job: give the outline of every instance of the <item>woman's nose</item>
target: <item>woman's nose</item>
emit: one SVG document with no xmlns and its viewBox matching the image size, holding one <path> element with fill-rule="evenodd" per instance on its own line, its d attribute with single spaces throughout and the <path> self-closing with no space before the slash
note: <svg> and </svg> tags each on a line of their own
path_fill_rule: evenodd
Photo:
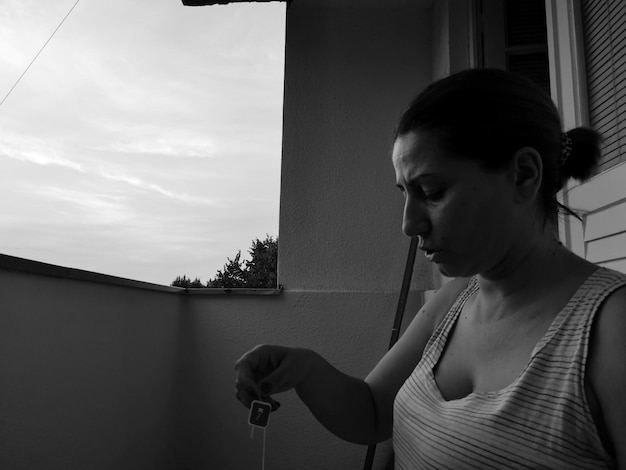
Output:
<svg viewBox="0 0 626 470">
<path fill-rule="evenodd" d="M 431 224 L 427 212 L 420 202 L 409 196 L 406 197 L 403 218 L 403 233 L 409 237 L 424 236 L 431 230 Z"/>
</svg>

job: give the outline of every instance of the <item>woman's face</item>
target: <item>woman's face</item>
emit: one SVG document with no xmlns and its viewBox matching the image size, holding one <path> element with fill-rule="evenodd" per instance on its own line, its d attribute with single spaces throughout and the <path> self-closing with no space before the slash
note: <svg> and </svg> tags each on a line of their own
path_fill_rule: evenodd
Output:
<svg viewBox="0 0 626 470">
<path fill-rule="evenodd" d="M 419 236 L 419 246 L 429 260 L 437 265 L 442 274 L 453 277 L 472 275 L 497 270 L 513 243 L 519 224 L 515 219 L 516 214 L 513 199 L 513 184 L 509 171 L 491 172 L 485 170 L 474 160 L 453 155 L 441 149 L 437 138 L 428 132 L 418 132 L 400 136 L 396 141 L 392 152 L 397 184 L 405 196 L 403 231 L 409 237 Z"/>
</svg>

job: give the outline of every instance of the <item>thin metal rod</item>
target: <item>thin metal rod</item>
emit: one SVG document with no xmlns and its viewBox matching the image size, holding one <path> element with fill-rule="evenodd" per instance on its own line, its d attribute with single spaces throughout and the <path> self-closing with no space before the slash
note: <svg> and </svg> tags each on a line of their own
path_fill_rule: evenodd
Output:
<svg viewBox="0 0 626 470">
<path fill-rule="evenodd" d="M 413 237 L 411 241 L 404 272 L 402 284 L 399 297 L 389 345 L 390 350 L 397 341 L 399 337 L 409 292 L 419 240 L 417 237 Z M 370 470 L 372 469 L 376 448 L 376 444 L 371 444 L 368 448 L 364 465 L 362 470 Z"/>
</svg>

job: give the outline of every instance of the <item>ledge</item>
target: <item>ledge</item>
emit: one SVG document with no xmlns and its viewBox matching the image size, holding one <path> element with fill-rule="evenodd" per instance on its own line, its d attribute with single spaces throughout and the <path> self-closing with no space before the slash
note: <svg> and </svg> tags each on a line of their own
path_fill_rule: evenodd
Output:
<svg viewBox="0 0 626 470">
<path fill-rule="evenodd" d="M 260 295 L 265 296 L 280 295 L 283 289 L 281 285 L 279 288 L 271 289 L 273 288 L 187 288 L 183 289 L 186 294 L 195 295 L 229 295 L 233 296 L 248 295 Z"/>
<path fill-rule="evenodd" d="M 56 278 L 90 282 L 171 293 L 178 294 L 205 295 L 277 295 L 282 292 L 282 287 L 275 289 L 259 289 L 239 288 L 235 289 L 207 288 L 181 288 L 128 279 L 74 268 L 70 268 L 26 259 L 3 254 L 0 254 L 0 270 L 16 271 Z"/>
</svg>

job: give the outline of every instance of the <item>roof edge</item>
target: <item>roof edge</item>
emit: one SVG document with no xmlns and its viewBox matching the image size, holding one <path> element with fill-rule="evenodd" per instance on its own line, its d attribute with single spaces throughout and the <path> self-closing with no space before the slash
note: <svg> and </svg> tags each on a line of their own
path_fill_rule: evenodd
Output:
<svg viewBox="0 0 626 470">
<path fill-rule="evenodd" d="M 218 5 L 223 5 L 231 3 L 253 3 L 262 2 L 277 1 L 275 0 L 213 0 L 215 1 L 207 0 L 182 0 L 183 5 L 188 6 L 202 6 L 215 5 L 220 4 Z M 278 0 L 283 1 L 285 0 Z"/>
</svg>

